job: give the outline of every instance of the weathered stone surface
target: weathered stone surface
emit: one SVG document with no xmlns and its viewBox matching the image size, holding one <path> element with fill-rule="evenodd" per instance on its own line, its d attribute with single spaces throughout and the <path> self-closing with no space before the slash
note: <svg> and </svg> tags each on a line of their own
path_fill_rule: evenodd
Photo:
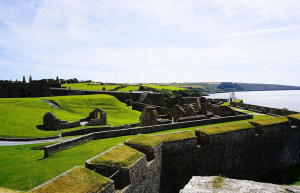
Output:
<svg viewBox="0 0 300 193">
<path fill-rule="evenodd" d="M 227 116 L 232 116 L 237 115 L 235 111 L 229 107 L 227 106 L 221 106 L 217 107 L 217 108 L 213 110 L 213 113 L 222 117 Z"/>
<path fill-rule="evenodd" d="M 179 105 L 174 105 L 176 106 L 172 107 L 169 114 L 170 114 L 170 116 L 174 118 L 174 122 L 176 122 L 180 119 L 179 118 L 187 116 L 186 115 L 186 113 L 183 108 Z"/>
<path fill-rule="evenodd" d="M 164 124 L 171 123 L 171 120 L 167 119 L 159 119 L 160 116 L 158 114 L 155 107 L 153 106 L 145 106 L 140 116 L 140 126 L 149 126 L 153 125 Z"/>
<path fill-rule="evenodd" d="M 189 183 L 179 192 L 182 193 L 217 193 L 215 192 L 222 193 L 237 193 L 235 192 L 244 193 L 252 193 L 256 192 L 265 193 L 277 193 L 300 192 L 300 186 L 295 186 L 279 185 L 264 183 L 257 182 L 244 180 L 240 180 L 225 178 L 223 184 L 221 184 L 221 188 L 214 188 L 212 183 L 215 176 L 205 177 L 197 176 L 193 176 Z"/>
<path fill-rule="evenodd" d="M 197 114 L 192 104 L 185 104 L 184 103 L 183 108 L 186 113 L 186 116 L 196 116 Z"/>
</svg>

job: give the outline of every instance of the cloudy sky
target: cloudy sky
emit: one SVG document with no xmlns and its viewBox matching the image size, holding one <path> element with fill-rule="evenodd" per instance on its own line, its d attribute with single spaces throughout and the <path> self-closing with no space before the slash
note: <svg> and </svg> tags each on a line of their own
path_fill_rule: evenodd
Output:
<svg viewBox="0 0 300 193">
<path fill-rule="evenodd" d="M 163 0 L 62 0 L 0 0 L 0 79 L 22 79 L 23 74 L 27 77 L 32 74 L 33 79 L 48 78 L 72 78 L 76 77 L 83 80 L 91 79 L 96 81 L 113 82 L 200 82 L 223 81 L 263 83 L 274 83 L 300 86 L 300 0 L 294 0 Z"/>
</svg>

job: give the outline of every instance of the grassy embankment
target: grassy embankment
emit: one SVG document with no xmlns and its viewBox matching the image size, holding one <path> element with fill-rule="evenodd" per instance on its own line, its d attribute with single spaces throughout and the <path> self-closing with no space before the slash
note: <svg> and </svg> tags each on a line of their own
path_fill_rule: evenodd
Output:
<svg viewBox="0 0 300 193">
<path fill-rule="evenodd" d="M 81 95 L 79 96 L 64 96 L 54 97 L 32 98 L 16 98 L 6 99 L 4 98 L 0 99 L 0 137 L 41 137 L 58 135 L 58 132 L 45 130 L 41 125 L 43 124 L 43 116 L 45 113 L 50 111 L 50 106 L 40 99 L 47 99 L 52 100 L 59 104 L 64 110 L 58 110 L 54 108 L 53 109 L 54 114 L 61 120 L 74 121 L 87 117 L 89 112 L 96 108 L 101 107 L 107 112 L 107 124 L 115 126 L 125 124 L 135 123 L 139 121 L 140 112 L 136 111 L 133 111 L 123 103 L 119 102 L 115 97 L 108 95 Z"/>
<path fill-rule="evenodd" d="M 122 143 L 133 136 L 122 136 L 124 137 L 111 138 L 91 141 L 86 143 L 57 153 L 50 156 L 49 158 L 43 159 L 43 150 L 33 150 L 32 148 L 41 145 L 30 145 L 18 146 L 0 147 L 0 151 L 1 155 L 0 160 L 0 169 L 1 173 L 0 178 L 0 187 L 3 187 L 21 190 L 27 190 L 44 182 L 70 169 L 75 166 L 83 166 L 85 161 L 95 156 L 120 143 Z M 175 129 L 171 130 L 147 134 L 148 135 L 167 133 L 189 130 L 193 132 L 198 128 L 209 127 L 205 125 L 203 126 L 199 126 L 188 128 Z M 260 119 L 263 117 L 271 117 L 264 115 L 256 115 L 253 119 Z M 229 123 L 222 123 L 220 124 L 213 124 L 216 125 L 223 125 Z M 236 121 L 239 122 L 246 122 L 244 121 Z"/>
<path fill-rule="evenodd" d="M 109 91 L 114 89 L 119 86 L 121 85 L 100 85 L 96 84 L 94 85 L 91 83 L 75 83 L 73 84 L 63 84 L 60 86 L 73 89 L 86 90 L 93 90 L 102 91 L 104 87 L 105 89 L 105 91 Z"/>
<path fill-rule="evenodd" d="M 126 87 L 119 89 L 116 91 L 122 92 L 126 92 L 135 91 L 139 90 L 139 86 L 126 86 Z"/>
</svg>

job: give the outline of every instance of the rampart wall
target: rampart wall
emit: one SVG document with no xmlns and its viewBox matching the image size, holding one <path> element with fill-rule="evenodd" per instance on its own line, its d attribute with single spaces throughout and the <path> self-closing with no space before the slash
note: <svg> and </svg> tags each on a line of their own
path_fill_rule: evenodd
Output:
<svg viewBox="0 0 300 193">
<path fill-rule="evenodd" d="M 114 168 L 109 166 L 106 168 L 96 166 L 102 163 L 93 164 L 90 160 L 86 160 L 86 167 L 107 177 L 114 181 L 114 188 L 103 189 L 102 192 L 114 193 L 117 192 L 124 193 L 131 192 L 173 192 L 177 192 L 184 187 L 193 176 L 216 176 L 221 175 L 225 177 L 239 179 L 256 180 L 275 171 L 279 170 L 300 162 L 300 129 L 299 125 L 293 125 L 288 121 L 269 125 L 262 128 L 263 132 L 258 132 L 261 128 L 258 129 L 255 125 L 246 129 L 233 131 L 211 135 L 210 143 L 204 143 L 198 134 L 193 138 L 165 141 L 154 148 L 155 155 L 153 159 L 148 159 L 147 154 L 139 159 L 132 165 L 128 168 Z M 141 149 L 131 145 L 130 147 L 142 152 Z M 177 132 L 178 135 L 183 132 Z"/>
<path fill-rule="evenodd" d="M 54 153 L 67 149 L 94 139 L 100 139 L 130 135 L 135 135 L 140 133 L 144 134 L 145 133 L 150 133 L 168 130 L 175 129 L 191 127 L 205 125 L 235 121 L 248 119 L 252 119 L 254 115 L 248 114 L 239 114 L 241 115 L 223 117 L 206 119 L 175 123 L 150 126 L 142 127 L 129 128 L 110 130 L 91 133 L 92 137 L 87 137 L 87 141 L 83 140 L 79 140 L 75 139 L 77 142 L 71 142 L 73 139 L 59 143 L 47 146 L 44 149 L 44 156 L 47 157 Z M 88 129 L 81 130 L 75 131 L 71 134 L 78 134 L 81 132 L 93 131 L 94 128 L 86 128 Z M 71 135 L 69 132 L 69 136 Z M 66 136 L 65 134 L 62 135 Z M 102 128 L 97 128 L 100 129 Z"/>
<path fill-rule="evenodd" d="M 240 108 L 242 108 L 248 110 L 259 112 L 265 114 L 272 115 L 283 116 L 293 114 L 297 114 L 298 112 L 285 109 L 281 109 L 269 107 L 267 107 L 256 105 L 248 104 L 244 103 L 230 102 L 230 105 Z"/>
</svg>

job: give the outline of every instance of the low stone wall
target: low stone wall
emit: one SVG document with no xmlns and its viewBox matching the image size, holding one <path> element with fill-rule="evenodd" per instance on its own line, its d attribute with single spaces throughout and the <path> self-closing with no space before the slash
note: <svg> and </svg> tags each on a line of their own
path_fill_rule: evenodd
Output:
<svg viewBox="0 0 300 193">
<path fill-rule="evenodd" d="M 261 106 L 257 105 L 248 104 L 244 103 L 230 102 L 230 105 L 240 108 L 247 109 L 245 110 L 250 110 L 258 112 L 265 114 L 271 115 L 286 116 L 284 115 L 298 114 L 299 112 L 283 109 L 274 108 Z"/>
<path fill-rule="evenodd" d="M 6 138 L 0 137 L 0 141 L 35 141 L 46 140 L 57 139 L 61 137 L 59 136 L 49 136 L 51 137 L 47 137 L 33 138 Z"/>
<path fill-rule="evenodd" d="M 72 131 L 62 132 L 61 135 L 62 137 L 69 136 L 83 135 L 91 133 L 105 131 L 116 130 L 120 129 L 137 127 L 139 126 L 139 123 L 136 123 L 132 124 L 119 126 L 113 127 L 115 126 L 99 127 L 85 128 Z"/>
<path fill-rule="evenodd" d="M 206 119 L 193 121 L 181 122 L 168 124 L 164 124 L 151 126 L 142 127 L 128 128 L 120 129 L 105 131 L 91 133 L 87 135 L 81 137 L 85 140 L 81 140 L 73 139 L 76 141 L 72 143 L 72 139 L 68 141 L 56 144 L 51 145 L 44 148 L 44 153 L 45 157 L 57 152 L 67 149 L 94 139 L 100 139 L 130 135 L 135 135 L 141 133 L 141 134 L 150 133 L 168 130 L 175 129 L 191 127 L 211 124 L 222 123 L 226 122 L 243 120 L 248 119 L 252 119 L 254 115 L 246 114 L 240 114 L 242 115 L 223 117 Z M 74 133 L 86 132 L 89 129 L 95 129 L 93 128 L 89 128 L 84 130 L 72 131 L 74 135 Z"/>
<path fill-rule="evenodd" d="M 91 140 L 93 140 L 94 135 L 92 134 L 88 134 L 77 138 L 55 144 L 49 145 L 44 147 L 44 158 L 45 158 L 57 152 L 73 147 Z"/>
</svg>

